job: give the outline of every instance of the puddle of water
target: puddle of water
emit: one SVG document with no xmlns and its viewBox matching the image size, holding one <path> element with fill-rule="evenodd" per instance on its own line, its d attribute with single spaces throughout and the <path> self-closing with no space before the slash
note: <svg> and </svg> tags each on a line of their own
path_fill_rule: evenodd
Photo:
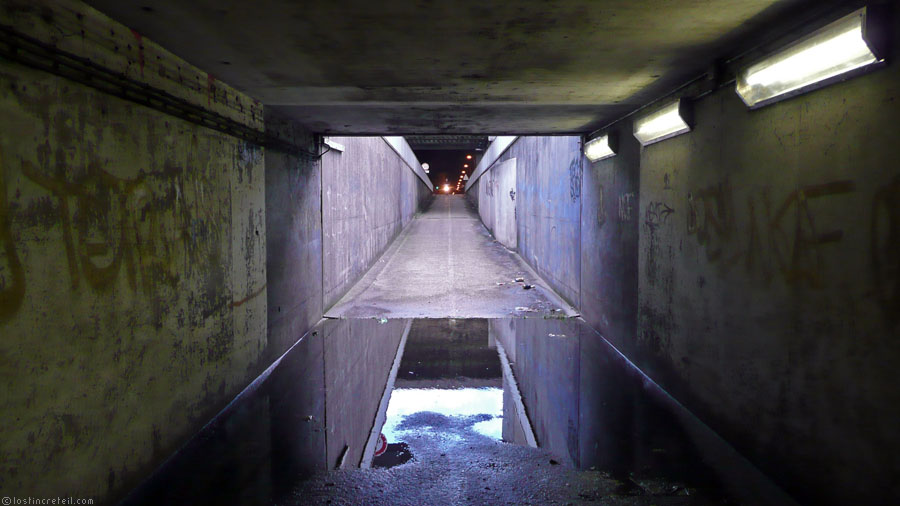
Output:
<svg viewBox="0 0 900 506">
<path fill-rule="evenodd" d="M 402 358 L 386 412 L 385 422 L 381 432 L 388 444 L 404 444 L 407 452 L 412 440 L 426 434 L 439 436 L 443 441 L 460 440 L 473 433 L 498 440 L 502 437 L 502 418 L 504 414 L 501 364 L 496 347 L 489 340 L 487 320 L 418 320 L 413 323 L 401 352 Z M 372 466 L 389 467 L 396 465 L 397 459 L 381 457 L 376 451 Z"/>
<path fill-rule="evenodd" d="M 375 468 L 425 464 L 476 439 L 537 446 L 553 456 L 554 461 L 571 468 L 596 469 L 648 490 L 656 484 L 697 487 L 725 495 L 780 495 L 771 483 L 580 320 L 547 319 L 451 320 L 326 320 L 309 333 L 274 368 L 240 396 L 126 500 L 125 504 L 190 504 L 239 501 L 243 504 L 268 504 L 290 493 L 304 477 L 330 470 L 357 468 L 369 458 Z M 431 449 L 423 441 L 436 441 Z"/>
</svg>

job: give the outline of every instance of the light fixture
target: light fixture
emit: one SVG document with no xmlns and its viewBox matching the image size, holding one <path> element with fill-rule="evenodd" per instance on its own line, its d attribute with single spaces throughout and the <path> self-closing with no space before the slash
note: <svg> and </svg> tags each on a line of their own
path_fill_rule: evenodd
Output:
<svg viewBox="0 0 900 506">
<path fill-rule="evenodd" d="M 468 168 L 469 166 L 468 164 L 464 164 L 463 166 L 464 168 Z"/>
<path fill-rule="evenodd" d="M 634 135 L 644 147 L 648 145 L 691 131 L 691 117 L 689 104 L 685 100 L 677 99 L 658 110 L 634 121 Z"/>
<path fill-rule="evenodd" d="M 616 136 L 611 132 L 601 136 L 585 142 L 583 152 L 591 162 L 596 162 L 613 156 L 617 153 Z"/>
<path fill-rule="evenodd" d="M 467 160 L 471 160 L 473 158 L 471 154 L 467 154 L 466 157 Z"/>
<path fill-rule="evenodd" d="M 329 150 L 340 152 L 344 152 L 346 148 L 343 144 L 338 143 L 327 137 L 323 138 L 323 143 L 331 149 Z"/>
<path fill-rule="evenodd" d="M 883 37 L 868 15 L 869 11 L 864 7 L 818 30 L 744 70 L 738 75 L 736 91 L 748 106 L 755 108 L 829 84 L 851 71 L 883 62 Z"/>
</svg>

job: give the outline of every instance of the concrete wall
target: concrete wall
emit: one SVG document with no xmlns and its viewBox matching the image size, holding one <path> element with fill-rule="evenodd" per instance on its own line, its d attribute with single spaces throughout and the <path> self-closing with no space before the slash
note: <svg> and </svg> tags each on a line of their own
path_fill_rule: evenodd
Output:
<svg viewBox="0 0 900 506">
<path fill-rule="evenodd" d="M 512 233 L 506 234 L 506 224 L 511 212 L 516 224 L 515 241 L 517 252 L 561 295 L 576 307 L 580 304 L 581 280 L 581 193 L 583 168 L 586 160 L 581 152 L 579 137 L 569 136 L 533 137 L 499 138 L 503 149 L 498 156 L 489 149 L 466 188 L 468 198 L 478 209 L 484 223 L 502 243 L 512 243 Z M 514 206 L 496 199 L 494 190 L 505 177 L 507 162 L 515 161 L 516 184 Z M 504 190 L 504 196 L 508 196 L 508 190 Z M 498 226 L 497 221 L 505 221 Z"/>
<path fill-rule="evenodd" d="M 898 212 L 894 200 L 900 185 L 895 137 L 900 71 L 892 66 L 756 111 L 748 111 L 730 87 L 698 101 L 694 132 L 642 149 L 633 138 L 629 120 L 612 127 L 621 134 L 619 155 L 592 165 L 581 157 L 577 139 L 520 137 L 498 160 L 517 159 L 519 252 L 560 293 L 579 307 L 586 320 L 660 383 L 799 499 L 815 504 L 884 503 L 899 493 L 891 477 L 900 473 L 900 463 L 889 450 L 900 443 L 893 425 L 900 416 L 900 398 L 892 374 L 900 359 L 897 263 Z M 489 170 L 469 187 L 470 201 L 486 180 Z"/>
<path fill-rule="evenodd" d="M 492 145 L 473 174 L 473 180 L 467 186 L 466 198 L 477 208 L 484 224 L 500 241 L 494 216 L 508 216 L 510 212 L 516 221 L 518 253 L 559 293 L 580 309 L 586 321 L 623 350 L 633 350 L 637 322 L 638 238 L 638 187 L 640 176 L 640 144 L 623 128 L 618 156 L 592 164 L 583 155 L 578 137 L 502 137 Z M 516 195 L 514 207 L 498 208 L 494 193 L 503 164 L 516 161 Z"/>
<path fill-rule="evenodd" d="M 503 336 L 503 344 L 508 353 L 516 357 L 512 367 L 538 446 L 556 456 L 561 463 L 576 467 L 581 464 L 580 445 L 579 395 L 582 387 L 580 383 L 579 340 L 576 329 L 574 334 L 556 320 L 520 320 L 512 322 L 514 329 L 511 335 Z M 502 319 L 498 326 L 504 326 Z"/>
<path fill-rule="evenodd" d="M 267 253 L 266 264 L 267 283 L 268 343 L 274 357 L 285 350 L 317 322 L 323 313 L 322 268 L 322 234 L 321 163 L 305 158 L 270 150 L 265 156 Z M 312 151 L 314 146 L 310 135 L 267 111 L 265 129 Z"/>
<path fill-rule="evenodd" d="M 521 137 L 499 158 L 498 163 L 515 157 L 517 176 L 516 211 L 518 243 L 518 252 L 556 291 L 576 307 L 580 305 L 580 245 L 581 181 L 584 159 L 580 149 L 580 138 L 571 136 Z"/>
<path fill-rule="evenodd" d="M 266 344 L 266 269 L 265 175 L 262 149 L 225 135 L 110 96 L 69 81 L 4 61 L 0 63 L 0 267 L 0 373 L 3 383 L 0 482 L 7 495 L 44 497 L 67 496 L 101 500 L 119 497 L 165 458 L 259 373 Z M 84 5 L 71 2 L 3 2 L 1 23 L 27 30 L 33 36 L 91 58 L 133 78 L 146 80 L 215 110 L 226 110 L 249 126 L 260 127 L 261 111 L 251 100 L 219 83 L 210 91 L 205 73 L 200 88 L 194 88 L 195 69 Z M 180 67 L 184 84 L 165 72 Z M 86 36 L 56 39 L 58 33 L 80 33 Z"/>
<path fill-rule="evenodd" d="M 360 248 L 341 280 L 347 287 L 361 274 L 431 194 L 423 182 L 381 138 L 346 140 L 350 152 L 341 156 L 350 168 L 338 184 L 336 170 L 331 170 L 326 188 L 339 188 L 344 201 L 363 203 L 350 214 L 330 213 L 327 231 L 342 226 L 358 235 L 329 236 L 327 248 L 322 240 L 323 171 L 319 161 L 269 150 L 58 77 L 3 60 L 0 64 L 0 325 L 0 376 L 3 382 L 0 481 L 3 492 L 18 496 L 91 498 L 100 503 L 116 501 L 143 480 L 320 318 L 324 307 L 322 259 Z M 261 105 L 181 60 L 149 40 L 77 1 L 33 2 L 1 0 L 0 22 L 44 43 L 85 58 L 117 74 L 259 130 L 265 129 L 306 149 L 314 150 L 313 136 L 271 115 L 264 118 Z M 350 181 L 385 177 L 381 171 L 390 172 L 392 195 L 389 207 L 370 191 L 364 199 Z"/>
<path fill-rule="evenodd" d="M 630 133 L 630 125 L 623 125 L 620 130 L 619 151 L 616 156 L 592 164 L 585 158 L 582 183 L 581 240 L 581 281 L 580 308 L 584 319 L 621 350 L 629 353 L 633 352 L 637 321 L 638 259 L 638 189 L 640 178 L 640 145 Z"/>
<path fill-rule="evenodd" d="M 512 158 L 493 165 L 479 180 L 473 188 L 473 195 L 477 194 L 477 208 L 482 221 L 500 243 L 511 249 L 517 249 L 517 223 L 516 198 L 517 192 L 516 159 Z"/>
<path fill-rule="evenodd" d="M 324 354 L 324 367 L 327 422 L 326 443 L 326 469 L 335 469 L 343 457 L 347 468 L 358 467 L 362 459 L 365 446 L 370 435 L 391 368 L 406 325 L 407 320 L 391 320 L 383 324 L 374 319 L 348 320 L 327 321 L 331 324 L 323 326 Z"/>
<path fill-rule="evenodd" d="M 122 503 L 129 506 L 220 504 L 263 505 L 280 504 L 294 496 L 298 482 L 313 473 L 333 469 L 347 446 L 346 468 L 357 467 L 377 412 L 390 368 L 407 321 L 395 320 L 383 324 L 377 320 L 328 319 L 321 321 L 268 372 L 242 393 L 218 416 L 207 425 L 173 458 Z"/>
<path fill-rule="evenodd" d="M 900 153 L 896 127 L 900 112 L 900 67 L 894 66 L 755 111 L 748 111 L 732 89 L 723 89 L 695 105 L 697 127 L 692 133 L 645 148 L 641 154 L 638 343 L 684 393 L 691 406 L 797 496 L 814 504 L 888 504 L 900 494 L 896 478 L 900 471 L 899 447 L 900 391 L 896 386 L 896 369 L 900 364 L 898 276 Z"/>
<path fill-rule="evenodd" d="M 430 186 L 425 185 L 402 158 L 380 137 L 337 137 L 331 139 L 345 146 L 345 151 L 331 151 L 322 156 L 322 169 L 323 277 L 324 308 L 328 308 L 339 300 L 379 257 L 404 226 L 430 197 Z"/>
</svg>

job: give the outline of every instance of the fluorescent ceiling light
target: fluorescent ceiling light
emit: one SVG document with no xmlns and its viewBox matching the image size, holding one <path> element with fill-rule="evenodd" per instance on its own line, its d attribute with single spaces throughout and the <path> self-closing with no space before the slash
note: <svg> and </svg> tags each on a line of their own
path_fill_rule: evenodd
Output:
<svg viewBox="0 0 900 506">
<path fill-rule="evenodd" d="M 591 140 L 585 143 L 584 148 L 584 153 L 592 163 L 614 156 L 616 153 L 614 143 L 609 134 L 604 135 Z"/>
<path fill-rule="evenodd" d="M 326 137 L 323 142 L 327 146 L 332 150 L 340 152 L 345 152 L 345 146 L 330 139 Z"/>
<path fill-rule="evenodd" d="M 659 110 L 636 120 L 634 124 L 634 135 L 639 141 L 643 147 L 690 131 L 691 127 L 688 122 L 688 115 L 687 104 L 679 98 Z"/>
<path fill-rule="evenodd" d="M 828 25 L 773 55 L 751 66 L 739 74 L 737 81 L 737 92 L 748 106 L 757 107 L 827 84 L 831 79 L 856 69 L 881 61 L 867 39 L 867 9 L 863 8 Z"/>
</svg>

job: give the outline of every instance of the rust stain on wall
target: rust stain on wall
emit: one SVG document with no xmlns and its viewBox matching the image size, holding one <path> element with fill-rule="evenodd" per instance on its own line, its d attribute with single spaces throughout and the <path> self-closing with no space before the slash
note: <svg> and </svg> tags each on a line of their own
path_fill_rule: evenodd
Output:
<svg viewBox="0 0 900 506">
<path fill-rule="evenodd" d="M 245 303 L 255 298 L 261 294 L 267 289 L 265 283 L 261 288 L 253 292 L 249 295 L 241 300 L 232 302 L 230 305 L 231 308 L 239 307 Z"/>
<path fill-rule="evenodd" d="M 141 34 L 135 30 L 132 29 L 131 32 L 137 42 L 138 46 L 138 61 L 140 69 L 141 76 L 143 77 L 144 73 L 145 61 L 144 49 L 143 38 Z"/>
</svg>

